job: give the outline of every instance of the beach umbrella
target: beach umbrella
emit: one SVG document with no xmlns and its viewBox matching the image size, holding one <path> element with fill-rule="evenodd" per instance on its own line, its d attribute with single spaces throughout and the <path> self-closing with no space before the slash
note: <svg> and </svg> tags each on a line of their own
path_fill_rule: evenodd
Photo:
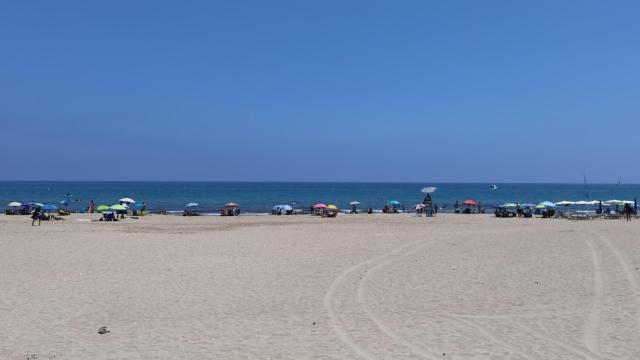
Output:
<svg viewBox="0 0 640 360">
<path fill-rule="evenodd" d="M 423 204 L 417 204 L 415 207 L 416 210 L 425 208 L 425 205 Z"/>
<path fill-rule="evenodd" d="M 426 188 L 422 188 L 421 191 L 423 193 L 432 193 L 436 191 L 438 189 L 435 187 L 424 187 Z"/>
<path fill-rule="evenodd" d="M 327 208 L 327 205 L 326 205 L 322 203 L 319 203 L 313 206 L 314 209 L 320 209 Z"/>
<path fill-rule="evenodd" d="M 353 206 L 357 205 L 360 205 L 361 203 L 359 201 L 356 200 L 352 201 L 348 204 Z"/>
<path fill-rule="evenodd" d="M 46 204 L 42 206 L 42 209 L 49 212 L 57 210 L 59 208 L 55 205 L 51 204 Z"/>
<path fill-rule="evenodd" d="M 539 204 L 540 205 L 535 206 L 536 209 L 545 209 L 545 205 Z"/>
<path fill-rule="evenodd" d="M 21 203 L 23 204 L 21 205 L 26 206 L 31 206 L 35 204 L 31 201 L 25 201 Z"/>
<path fill-rule="evenodd" d="M 10 207 L 19 207 L 23 205 L 19 202 L 17 202 L 13 201 L 15 202 L 11 202 L 7 205 Z"/>
<path fill-rule="evenodd" d="M 634 201 L 627 200 L 623 200 L 622 202 L 623 206 L 625 204 L 630 204 L 628 205 L 634 204 Z"/>
<path fill-rule="evenodd" d="M 326 207 L 329 209 L 336 209 L 337 211 L 337 207 L 338 206 L 334 205 L 331 204 Z"/>
<path fill-rule="evenodd" d="M 536 205 L 532 203 L 527 203 L 523 205 L 524 207 L 531 208 L 535 207 Z"/>
<path fill-rule="evenodd" d="M 186 203 L 185 208 L 196 207 L 200 205 L 197 203 L 191 202 L 187 204 Z"/>
<path fill-rule="evenodd" d="M 588 201 L 577 201 L 572 204 L 576 205 L 590 205 L 590 202 Z"/>
<path fill-rule="evenodd" d="M 238 204 L 233 202 L 228 202 L 230 203 L 227 203 L 223 206 L 228 207 L 239 207 L 239 205 Z"/>
<path fill-rule="evenodd" d="M 109 208 L 112 210 L 120 211 L 124 211 L 127 210 L 127 207 L 123 205 L 117 204 L 112 206 Z"/>
<path fill-rule="evenodd" d="M 38 207 L 42 207 L 45 205 L 42 203 L 35 203 L 33 205 Z"/>
<path fill-rule="evenodd" d="M 625 203 L 621 200 L 613 199 L 614 200 L 609 200 L 605 202 L 606 204 L 611 205 L 622 205 Z"/>
<path fill-rule="evenodd" d="M 110 207 L 106 205 L 100 205 L 96 207 L 95 210 L 100 212 L 105 211 L 110 209 Z"/>
<path fill-rule="evenodd" d="M 142 208 L 144 205 L 140 203 L 136 203 L 134 206 L 135 209 L 142 209 Z"/>
<path fill-rule="evenodd" d="M 125 198 L 118 199 L 120 200 L 118 201 L 124 203 L 128 203 L 132 204 L 136 203 L 133 199 L 125 197 Z"/>
<path fill-rule="evenodd" d="M 278 210 L 278 209 L 282 210 L 287 211 L 292 211 L 293 209 L 290 205 L 286 205 L 286 204 L 284 205 L 278 205 L 273 209 Z"/>
<path fill-rule="evenodd" d="M 468 206 L 477 206 L 477 203 L 473 200 L 465 200 L 463 203 Z"/>
<path fill-rule="evenodd" d="M 400 205 L 400 202 L 396 200 L 392 200 L 387 203 L 390 205 Z"/>
<path fill-rule="evenodd" d="M 553 203 L 549 201 L 544 201 L 539 204 L 539 205 L 543 205 L 545 207 L 556 207 L 556 204 Z"/>
<path fill-rule="evenodd" d="M 518 206 L 514 203 L 506 203 L 502 205 L 502 207 L 509 208 L 514 208 Z"/>
</svg>

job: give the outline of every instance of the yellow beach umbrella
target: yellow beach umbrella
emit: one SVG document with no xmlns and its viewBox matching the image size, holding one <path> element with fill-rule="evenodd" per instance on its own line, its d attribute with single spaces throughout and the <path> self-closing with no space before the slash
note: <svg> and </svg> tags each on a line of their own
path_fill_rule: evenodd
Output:
<svg viewBox="0 0 640 360">
<path fill-rule="evenodd" d="M 336 209 L 338 208 L 334 205 L 328 205 L 327 208 L 332 209 Z"/>
</svg>

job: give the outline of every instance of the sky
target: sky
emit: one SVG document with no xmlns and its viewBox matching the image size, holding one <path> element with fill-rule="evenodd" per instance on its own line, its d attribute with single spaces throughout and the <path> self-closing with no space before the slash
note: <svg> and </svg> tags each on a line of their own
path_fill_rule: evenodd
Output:
<svg viewBox="0 0 640 360">
<path fill-rule="evenodd" d="M 581 182 L 585 174 L 591 182 L 640 183 L 640 168 L 637 163 L 640 140 L 640 2 L 634 1 L 325 1 L 23 1 L 0 2 L 0 180 L 374 181 L 413 182 Z"/>
</svg>

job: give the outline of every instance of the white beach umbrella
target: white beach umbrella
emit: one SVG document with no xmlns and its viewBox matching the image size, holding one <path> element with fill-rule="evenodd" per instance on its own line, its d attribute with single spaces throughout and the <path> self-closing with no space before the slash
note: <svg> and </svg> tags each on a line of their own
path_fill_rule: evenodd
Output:
<svg viewBox="0 0 640 360">
<path fill-rule="evenodd" d="M 18 207 L 22 206 L 22 204 L 18 202 L 13 201 L 15 202 L 11 202 L 7 205 L 10 207 Z"/>
<path fill-rule="evenodd" d="M 596 200 L 594 200 L 586 202 L 590 205 L 599 205 L 600 201 Z"/>
<path fill-rule="evenodd" d="M 197 203 L 191 202 L 185 205 L 186 208 L 192 207 L 196 207 L 200 205 Z"/>
<path fill-rule="evenodd" d="M 132 204 L 136 203 L 133 199 L 125 197 L 126 198 L 123 198 L 119 199 L 119 202 L 128 203 Z"/>
<path fill-rule="evenodd" d="M 563 206 L 572 205 L 573 203 L 572 201 L 568 201 L 564 200 L 565 201 L 556 202 L 555 205 L 559 206 Z"/>
<path fill-rule="evenodd" d="M 352 201 L 348 204 L 351 205 L 360 205 L 361 203 L 359 201 L 355 200 L 353 201 Z"/>
<path fill-rule="evenodd" d="M 605 202 L 606 204 L 611 205 L 622 205 L 625 203 L 621 200 L 613 199 L 614 200 L 609 200 Z"/>
<path fill-rule="evenodd" d="M 425 208 L 425 205 L 423 204 L 417 204 L 415 207 L 416 210 Z"/>
<path fill-rule="evenodd" d="M 579 205 L 588 205 L 591 203 L 587 201 L 577 201 L 572 204 Z"/>
<path fill-rule="evenodd" d="M 422 188 L 421 191 L 423 193 L 432 193 L 436 191 L 438 189 L 435 187 L 424 187 L 426 188 Z"/>
<path fill-rule="evenodd" d="M 627 200 L 623 200 L 622 202 L 623 204 L 627 204 L 632 205 L 636 203 L 633 201 Z"/>
</svg>

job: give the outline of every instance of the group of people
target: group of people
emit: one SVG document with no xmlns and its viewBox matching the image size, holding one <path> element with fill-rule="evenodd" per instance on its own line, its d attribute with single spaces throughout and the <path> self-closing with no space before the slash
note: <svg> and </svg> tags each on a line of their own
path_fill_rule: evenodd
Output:
<svg viewBox="0 0 640 360">
<path fill-rule="evenodd" d="M 467 206 L 464 210 L 461 210 L 460 206 L 460 202 L 456 200 L 454 204 L 454 213 L 459 214 L 461 213 L 466 214 L 473 214 L 477 213 L 480 214 L 484 214 L 485 212 L 485 208 L 483 207 L 481 202 L 479 202 L 475 205 L 477 209 L 475 210 L 472 209 L 471 206 Z"/>
</svg>

